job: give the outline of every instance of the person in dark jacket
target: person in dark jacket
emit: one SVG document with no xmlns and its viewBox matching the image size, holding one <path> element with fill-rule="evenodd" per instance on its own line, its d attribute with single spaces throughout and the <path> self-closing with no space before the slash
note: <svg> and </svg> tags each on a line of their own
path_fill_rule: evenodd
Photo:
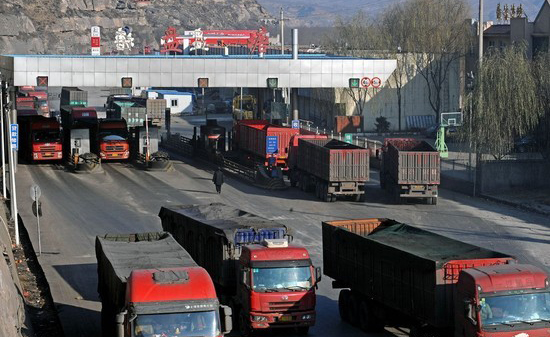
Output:
<svg viewBox="0 0 550 337">
<path fill-rule="evenodd" d="M 223 172 L 222 172 L 220 167 L 218 167 L 213 176 L 212 181 L 215 184 L 217 193 L 220 194 L 221 192 L 221 188 L 224 182 L 224 177 Z"/>
</svg>

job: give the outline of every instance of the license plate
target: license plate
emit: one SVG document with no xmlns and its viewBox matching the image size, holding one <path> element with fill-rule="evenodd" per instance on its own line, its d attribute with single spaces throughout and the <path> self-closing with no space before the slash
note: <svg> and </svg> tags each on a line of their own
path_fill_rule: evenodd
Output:
<svg viewBox="0 0 550 337">
<path fill-rule="evenodd" d="M 412 185 L 411 188 L 413 191 L 420 191 L 424 190 L 424 186 L 422 185 Z"/>
<path fill-rule="evenodd" d="M 52 153 L 44 153 L 43 156 L 46 157 L 53 157 L 54 154 Z"/>
<path fill-rule="evenodd" d="M 118 157 L 119 154 L 115 154 L 117 153 L 110 155 L 113 157 Z"/>
<path fill-rule="evenodd" d="M 280 321 L 286 322 L 288 321 L 292 321 L 292 316 L 281 316 Z"/>
</svg>

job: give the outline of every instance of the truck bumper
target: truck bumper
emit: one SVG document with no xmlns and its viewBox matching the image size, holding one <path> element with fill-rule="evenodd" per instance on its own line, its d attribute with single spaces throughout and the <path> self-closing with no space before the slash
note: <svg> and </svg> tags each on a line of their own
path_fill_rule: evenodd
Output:
<svg viewBox="0 0 550 337">
<path fill-rule="evenodd" d="M 100 152 L 100 156 L 102 160 L 124 160 L 129 158 L 129 151 L 123 152 L 102 152 L 104 151 Z"/>
<path fill-rule="evenodd" d="M 34 152 L 33 155 L 33 160 L 58 160 L 62 159 L 62 152 L 60 151 L 55 151 L 51 152 Z"/>
<path fill-rule="evenodd" d="M 438 185 L 401 185 L 400 190 L 400 196 L 404 198 L 425 198 L 438 197 Z"/>
<path fill-rule="evenodd" d="M 251 329 L 283 328 L 314 326 L 316 316 L 315 309 L 310 311 L 306 311 L 286 313 L 272 313 L 254 312 L 250 313 Z M 258 317 L 266 317 L 260 321 L 254 319 Z"/>
<path fill-rule="evenodd" d="M 365 182 L 337 182 L 335 183 L 329 183 L 328 190 L 328 194 L 343 195 L 348 195 L 365 194 Z"/>
</svg>

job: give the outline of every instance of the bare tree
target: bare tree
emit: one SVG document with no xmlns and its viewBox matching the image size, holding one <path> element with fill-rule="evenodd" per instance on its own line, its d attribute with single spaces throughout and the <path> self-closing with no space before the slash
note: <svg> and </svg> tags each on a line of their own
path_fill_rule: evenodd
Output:
<svg viewBox="0 0 550 337">
<path fill-rule="evenodd" d="M 532 131 L 537 125 L 541 116 L 540 101 L 537 96 L 538 92 L 531 61 L 527 59 L 524 46 L 512 46 L 501 52 L 495 52 L 486 56 L 477 79 L 477 84 L 468 100 L 467 106 L 471 106 L 470 115 L 464 119 L 465 125 L 462 129 L 464 138 L 470 138 L 477 148 L 477 153 L 489 153 L 499 160 L 511 151 L 516 137 L 522 136 Z M 479 113 L 477 108 L 481 103 L 483 109 Z M 544 81 L 549 82 L 546 78 Z"/>
<path fill-rule="evenodd" d="M 537 55 L 533 65 L 533 75 L 535 80 L 542 116 L 541 121 L 536 131 L 536 138 L 542 154 L 547 158 L 550 157 L 550 67 L 548 66 L 550 63 L 550 52 L 540 53 Z"/>
<path fill-rule="evenodd" d="M 470 28 L 466 20 L 470 16 L 469 3 L 465 0 L 409 0 L 401 4 L 401 12 L 404 17 L 402 30 L 408 33 L 405 48 L 415 57 L 414 61 L 418 72 L 426 81 L 429 103 L 438 121 L 443 108 L 443 99 L 442 94 L 453 65 L 458 60 L 465 55 L 471 36 Z"/>
</svg>

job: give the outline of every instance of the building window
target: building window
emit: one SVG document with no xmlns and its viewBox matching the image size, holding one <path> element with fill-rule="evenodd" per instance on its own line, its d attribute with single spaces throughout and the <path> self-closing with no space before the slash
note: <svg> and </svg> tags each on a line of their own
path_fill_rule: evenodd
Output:
<svg viewBox="0 0 550 337">
<path fill-rule="evenodd" d="M 177 107 L 178 105 L 178 100 L 176 99 L 172 99 L 171 102 L 171 106 L 173 107 Z"/>
</svg>

